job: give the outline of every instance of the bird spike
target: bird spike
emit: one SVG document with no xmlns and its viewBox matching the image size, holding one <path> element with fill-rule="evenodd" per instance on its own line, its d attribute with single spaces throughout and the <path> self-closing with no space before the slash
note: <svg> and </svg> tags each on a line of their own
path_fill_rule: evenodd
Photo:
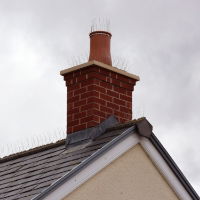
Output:
<svg viewBox="0 0 200 200">
<path fill-rule="evenodd" d="M 99 31 L 103 31 L 110 32 L 110 20 L 108 18 L 104 18 L 98 17 L 99 18 L 95 18 L 92 20 L 92 24 L 90 30 L 92 31 L 90 32 Z"/>
</svg>

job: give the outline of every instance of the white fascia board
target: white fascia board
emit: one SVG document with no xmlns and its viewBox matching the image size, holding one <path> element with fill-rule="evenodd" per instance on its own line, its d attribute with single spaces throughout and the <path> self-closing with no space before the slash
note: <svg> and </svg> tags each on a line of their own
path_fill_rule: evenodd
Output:
<svg viewBox="0 0 200 200">
<path fill-rule="evenodd" d="M 111 163 L 113 161 L 119 157 L 124 153 L 126 152 L 134 146 L 139 143 L 139 138 L 137 134 L 130 134 L 130 135 L 115 145 L 101 156 L 92 162 L 78 173 L 71 178 L 60 186 L 60 187 L 53 191 L 47 196 L 43 199 L 46 200 L 60 200 L 67 196 L 70 193 L 96 174 L 101 170 Z"/>
<path fill-rule="evenodd" d="M 82 184 L 92 177 L 116 159 L 133 147 L 137 144 L 141 144 L 141 145 L 159 171 L 167 181 L 170 186 L 181 200 L 193 200 L 190 196 L 174 174 L 160 154 L 148 139 L 138 136 L 138 134 L 131 134 L 120 142 L 112 147 L 106 152 L 83 169 L 64 183 L 58 188 L 50 193 L 43 200 L 61 200 Z"/>
<path fill-rule="evenodd" d="M 141 145 L 159 171 L 163 176 L 179 198 L 181 200 L 192 200 L 191 196 L 188 193 L 175 175 L 169 167 L 168 165 L 157 150 L 156 149 L 149 140 L 143 137 L 141 137 L 140 142 Z"/>
</svg>

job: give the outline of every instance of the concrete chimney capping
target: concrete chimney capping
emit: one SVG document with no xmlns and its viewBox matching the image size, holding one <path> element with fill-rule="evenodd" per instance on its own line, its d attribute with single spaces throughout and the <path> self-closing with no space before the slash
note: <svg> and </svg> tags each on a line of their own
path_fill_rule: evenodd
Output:
<svg viewBox="0 0 200 200">
<path fill-rule="evenodd" d="M 103 63 L 96 61 L 89 61 L 89 62 L 61 71 L 60 73 L 64 78 L 67 88 L 67 132 L 68 134 L 98 125 L 99 124 L 111 115 L 113 115 L 117 118 L 119 122 L 123 123 L 132 119 L 132 92 L 134 89 L 135 82 L 139 80 L 139 77 Z"/>
</svg>

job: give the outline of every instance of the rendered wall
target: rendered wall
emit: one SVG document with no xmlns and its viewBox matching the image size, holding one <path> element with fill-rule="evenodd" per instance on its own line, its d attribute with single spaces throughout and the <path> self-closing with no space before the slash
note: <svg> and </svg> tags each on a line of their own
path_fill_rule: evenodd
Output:
<svg viewBox="0 0 200 200">
<path fill-rule="evenodd" d="M 158 171 L 140 145 L 136 145 L 135 147 L 131 149 L 123 155 L 86 182 L 66 197 L 64 200 L 177 200 L 178 198 L 159 172 Z"/>
</svg>

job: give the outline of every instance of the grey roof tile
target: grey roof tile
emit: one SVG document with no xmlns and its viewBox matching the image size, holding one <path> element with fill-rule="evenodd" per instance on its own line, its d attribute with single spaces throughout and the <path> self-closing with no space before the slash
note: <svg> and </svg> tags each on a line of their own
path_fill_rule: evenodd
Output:
<svg viewBox="0 0 200 200">
<path fill-rule="evenodd" d="M 118 135 L 122 133 L 126 128 L 121 128 L 117 130 L 111 130 L 104 134 L 98 137 L 93 140 L 86 140 L 76 144 L 77 143 L 69 144 L 66 149 L 64 140 L 57 144 L 52 144 L 47 147 L 41 147 L 41 148 L 20 154 L 14 155 L 13 157 L 0 160 L 0 200 L 29 200 L 40 193 L 47 188 L 53 183 L 77 166 L 84 160 L 90 156 L 99 149 Z"/>
</svg>

